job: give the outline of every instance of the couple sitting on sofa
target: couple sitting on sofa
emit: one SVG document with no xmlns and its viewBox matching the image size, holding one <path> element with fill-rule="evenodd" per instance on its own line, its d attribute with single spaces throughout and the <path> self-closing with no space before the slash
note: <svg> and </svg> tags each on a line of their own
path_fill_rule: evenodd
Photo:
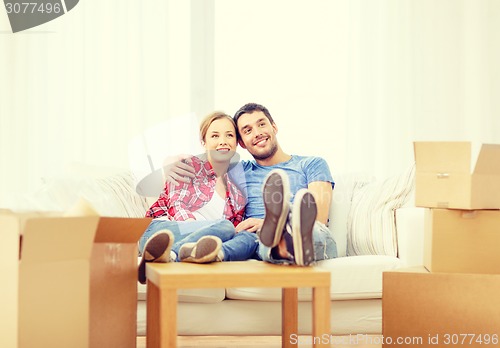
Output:
<svg viewBox="0 0 500 348">
<path fill-rule="evenodd" d="M 176 163 L 168 172 L 165 187 L 159 198 L 146 213 L 154 219 L 139 241 L 139 250 L 142 256 L 139 268 L 139 282 L 146 283 L 145 264 L 149 262 L 181 261 L 203 263 L 218 261 L 237 261 L 255 258 L 270 262 L 307 266 L 315 261 L 337 257 L 336 243 L 326 225 L 334 183 L 326 162 L 323 158 L 288 155 L 280 147 L 276 138 L 277 126 L 266 107 L 251 103 L 240 108 L 233 118 L 223 113 L 217 112 L 210 115 L 200 124 L 200 138 L 206 150 L 205 156 L 195 157 Z M 238 143 L 254 157 L 254 161 L 231 162 Z"/>
</svg>

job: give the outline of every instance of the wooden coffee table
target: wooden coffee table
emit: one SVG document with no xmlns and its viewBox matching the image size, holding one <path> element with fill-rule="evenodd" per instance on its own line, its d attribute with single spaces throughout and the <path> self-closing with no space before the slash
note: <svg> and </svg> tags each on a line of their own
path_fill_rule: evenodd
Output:
<svg viewBox="0 0 500 348">
<path fill-rule="evenodd" d="M 176 347 L 177 339 L 177 290 L 184 288 L 217 288 L 240 287 L 282 287 L 282 347 L 295 347 L 290 341 L 291 334 L 298 334 L 298 296 L 297 289 L 301 287 L 309 287 L 313 289 L 312 306 L 313 310 L 312 341 L 315 347 L 330 347 L 328 338 L 330 334 L 330 272 L 313 267 L 304 267 L 275 265 L 263 262 L 220 262 L 208 264 L 176 263 L 148 263 L 146 269 L 148 282 L 147 287 L 147 335 L 146 339 L 148 348 L 159 347 L 165 348 Z"/>
</svg>

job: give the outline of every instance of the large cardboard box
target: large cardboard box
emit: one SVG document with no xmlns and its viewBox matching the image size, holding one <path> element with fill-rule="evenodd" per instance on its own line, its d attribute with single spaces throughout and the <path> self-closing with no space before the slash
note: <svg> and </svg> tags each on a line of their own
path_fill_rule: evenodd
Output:
<svg viewBox="0 0 500 348">
<path fill-rule="evenodd" d="M 500 144 L 484 144 L 475 152 L 470 142 L 414 142 L 414 148 L 416 167 L 416 187 L 415 200 L 416 206 L 425 207 L 467 209 L 500 209 Z"/>
<path fill-rule="evenodd" d="M 500 275 L 444 273 L 430 273 L 423 267 L 405 269 L 383 273 L 382 319 L 383 347 L 396 347 L 400 346 L 411 347 L 498 347 L 500 343 L 500 298 L 498 294 L 500 287 Z"/>
<path fill-rule="evenodd" d="M 151 218 L 108 218 L 102 217 L 99 221 L 92 252 L 91 267 L 90 308 L 90 347 L 98 348 L 107 347 L 136 348 L 137 326 L 137 242 L 151 221 Z"/>
<path fill-rule="evenodd" d="M 19 233 L 16 219 L 6 219 L 0 214 L 0 272 L 3 276 L 4 280 L 1 285 L 0 306 L 2 313 L 0 316 L 0 347 L 13 348 L 17 348 L 18 318 L 18 310 L 17 305 L 18 299 L 19 277 Z"/>
<path fill-rule="evenodd" d="M 0 318 L 0 348 L 62 347 L 100 347 L 136 347 L 137 299 L 137 242 L 151 221 L 151 218 L 123 218 L 101 217 L 95 215 L 63 217 L 52 214 L 23 214 L 5 213 L 0 215 L 0 265 L 5 280 L 0 298 L 2 311 Z"/>
<path fill-rule="evenodd" d="M 0 235 L 2 275 L 4 279 L 2 287 L 2 304 L 0 346 L 4 348 L 61 347 L 88 347 L 89 339 L 89 284 L 90 258 L 95 233 L 99 217 L 51 217 L 28 214 L 0 214 Z"/>
<path fill-rule="evenodd" d="M 500 274 L 500 210 L 463 210 L 430 208 L 425 210 L 424 225 L 424 264 L 427 269 L 433 272 L 477 273 Z"/>
</svg>

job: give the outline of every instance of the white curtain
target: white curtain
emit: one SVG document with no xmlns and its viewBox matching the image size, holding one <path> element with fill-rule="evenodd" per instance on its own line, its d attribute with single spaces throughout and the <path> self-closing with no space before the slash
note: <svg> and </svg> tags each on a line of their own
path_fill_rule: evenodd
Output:
<svg viewBox="0 0 500 348">
<path fill-rule="evenodd" d="M 267 105 L 279 126 L 278 136 L 285 152 L 324 156 L 334 172 L 366 172 L 382 177 L 400 172 L 413 161 L 412 142 L 416 140 L 465 140 L 500 143 L 500 66 L 500 2 L 495 0 L 267 0 L 167 1 L 81 0 L 73 10 L 50 23 L 12 35 L 6 14 L 0 11 L 0 207 L 11 205 L 15 199 L 36 189 L 47 176 L 59 175 L 70 162 L 117 168 L 129 168 L 128 145 L 137 134 L 172 117 L 195 111 L 198 117 L 216 108 L 231 113 L 246 102 L 258 102 Z"/>
<path fill-rule="evenodd" d="M 66 168 L 76 163 L 101 167 L 127 169 L 129 165 L 129 143 L 139 134 L 172 117 L 191 112 L 191 62 L 190 58 L 191 42 L 191 3 L 184 1 L 134 1 L 112 0 L 101 1 L 81 0 L 75 8 L 57 19 L 26 31 L 12 34 L 6 13 L 0 8 L 0 207 L 9 207 L 39 188 L 45 178 L 65 175 Z"/>
</svg>

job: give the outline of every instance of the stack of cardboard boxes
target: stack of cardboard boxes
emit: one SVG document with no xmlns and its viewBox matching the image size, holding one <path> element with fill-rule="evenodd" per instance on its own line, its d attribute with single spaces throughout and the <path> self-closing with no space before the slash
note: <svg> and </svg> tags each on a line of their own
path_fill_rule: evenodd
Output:
<svg viewBox="0 0 500 348">
<path fill-rule="evenodd" d="M 93 347 L 98 348 L 109 347 L 136 348 L 137 276 L 137 241 L 149 224 L 151 219 L 89 216 L 58 216 L 54 214 L 29 213 L 23 214 L 2 211 L 0 215 L 0 269 L 3 277 L 0 301 L 0 348 L 22 348 L 45 347 L 57 348 Z"/>
<path fill-rule="evenodd" d="M 476 152 L 470 142 L 416 142 L 414 146 L 416 165 L 416 206 L 425 207 L 424 256 L 424 266 L 383 273 L 383 347 L 402 346 L 428 347 L 433 346 L 474 347 L 500 347 L 500 246 L 500 145 L 483 144 Z"/>
</svg>

